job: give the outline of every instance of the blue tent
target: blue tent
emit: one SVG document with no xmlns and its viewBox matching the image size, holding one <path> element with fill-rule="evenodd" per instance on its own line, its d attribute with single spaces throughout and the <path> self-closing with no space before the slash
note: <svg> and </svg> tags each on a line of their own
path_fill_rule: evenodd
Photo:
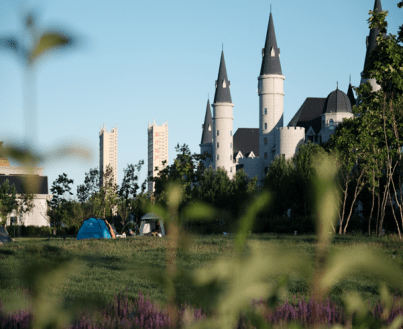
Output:
<svg viewBox="0 0 403 329">
<path fill-rule="evenodd" d="M 90 218 L 86 220 L 85 220 L 82 225 L 77 235 L 77 240 L 83 239 L 98 238 L 102 238 L 111 239 L 111 235 L 109 229 L 104 220 L 95 218 Z"/>
</svg>

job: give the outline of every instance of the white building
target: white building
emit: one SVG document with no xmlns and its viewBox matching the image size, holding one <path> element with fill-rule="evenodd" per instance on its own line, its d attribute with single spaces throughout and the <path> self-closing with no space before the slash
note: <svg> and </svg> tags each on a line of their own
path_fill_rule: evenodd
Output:
<svg viewBox="0 0 403 329">
<path fill-rule="evenodd" d="M 271 12 L 264 47 L 262 51 L 262 61 L 260 73 L 258 77 L 258 87 L 259 107 L 258 111 L 259 123 L 259 128 L 240 128 L 232 136 L 233 107 L 224 59 L 224 54 L 222 53 L 213 107 L 214 111 L 212 117 L 208 100 L 200 147 L 201 154 L 207 153 L 211 156 L 203 162 L 206 167 L 212 166 L 215 170 L 219 167 L 225 168 L 230 178 L 234 175 L 235 171 L 243 168 L 250 178 L 257 176 L 259 183 L 263 181 L 269 166 L 276 156 L 280 155 L 289 160 L 297 151 L 300 145 L 308 140 L 315 143 L 326 142 L 334 132 L 337 125 L 345 119 L 353 118 L 352 107 L 356 102 L 350 80 L 347 94 L 337 88 L 325 98 L 316 98 L 308 97 L 286 127 L 283 126 L 283 107 L 284 91 L 283 86 L 285 78 L 282 72 L 280 61 L 280 49 L 277 44 L 272 14 Z M 367 40 L 367 51 L 364 68 L 370 53 L 376 46 L 376 38 L 379 33 L 379 29 L 372 29 Z M 381 0 L 375 0 L 374 10 L 382 11 Z M 369 81 L 375 90 L 380 89 L 375 81 Z M 362 78 L 363 84 L 366 79 Z"/>
<path fill-rule="evenodd" d="M 117 156 L 118 132 L 117 125 L 108 132 L 104 124 L 100 131 L 99 135 L 100 141 L 99 148 L 100 146 L 100 184 L 102 187 L 103 181 L 103 175 L 105 172 L 108 165 L 110 165 L 113 169 L 114 181 L 116 185 L 118 181 L 117 166 Z"/>
<path fill-rule="evenodd" d="M 158 172 L 163 169 L 168 165 L 168 126 L 167 122 L 166 122 L 160 126 L 156 125 L 156 124 L 154 119 L 153 124 L 148 123 L 148 177 L 154 178 L 158 176 Z M 151 180 L 148 183 L 148 192 L 152 193 L 154 190 L 154 184 Z"/>
<path fill-rule="evenodd" d="M 12 224 L 30 226 L 50 226 L 49 220 L 47 214 L 47 200 L 51 200 L 53 196 L 48 193 L 48 177 L 43 175 L 44 168 L 36 168 L 14 167 L 10 167 L 8 160 L 4 158 L 0 158 L 0 185 L 2 185 L 7 179 L 10 185 L 14 185 L 16 189 L 18 198 L 27 191 L 33 194 L 34 207 L 31 212 L 25 214 L 21 217 L 14 212 L 13 212 L 8 216 L 6 225 Z M 2 146 L 2 142 L 0 142 L 0 149 Z"/>
</svg>

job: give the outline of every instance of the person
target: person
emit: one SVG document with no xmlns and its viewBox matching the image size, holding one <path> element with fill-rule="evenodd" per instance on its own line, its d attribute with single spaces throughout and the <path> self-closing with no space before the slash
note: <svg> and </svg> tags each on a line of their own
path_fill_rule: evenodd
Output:
<svg viewBox="0 0 403 329">
<path fill-rule="evenodd" d="M 132 230 L 130 229 L 128 232 L 128 236 L 134 236 L 134 234 Z"/>
</svg>

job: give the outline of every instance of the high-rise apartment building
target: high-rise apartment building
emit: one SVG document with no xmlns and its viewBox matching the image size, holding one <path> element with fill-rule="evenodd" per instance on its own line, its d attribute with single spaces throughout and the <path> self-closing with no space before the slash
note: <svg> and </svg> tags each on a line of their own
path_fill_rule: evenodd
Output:
<svg viewBox="0 0 403 329">
<path fill-rule="evenodd" d="M 148 177 L 154 177 L 158 176 L 158 172 L 164 168 L 168 163 L 168 126 L 167 122 L 166 122 L 160 126 L 156 125 L 155 121 L 154 119 L 153 124 L 149 123 L 148 128 Z M 148 191 L 153 193 L 154 189 L 154 184 L 151 180 L 148 183 Z M 164 166 L 163 162 L 166 161 Z M 157 166 L 158 170 L 155 170 Z"/>
<path fill-rule="evenodd" d="M 116 185 L 118 181 L 117 172 L 117 152 L 118 132 L 117 125 L 108 132 L 104 124 L 100 131 L 99 135 L 100 141 L 100 185 L 103 186 L 103 172 L 104 174 L 108 165 L 110 165 L 113 169 L 114 181 Z"/>
</svg>

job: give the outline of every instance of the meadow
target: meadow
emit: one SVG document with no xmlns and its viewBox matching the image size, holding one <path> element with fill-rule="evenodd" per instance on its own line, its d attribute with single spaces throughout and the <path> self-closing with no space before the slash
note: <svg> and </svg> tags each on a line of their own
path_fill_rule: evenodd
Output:
<svg viewBox="0 0 403 329">
<path fill-rule="evenodd" d="M 74 264 L 74 270 L 70 275 L 66 275 L 58 284 L 44 284 L 47 294 L 70 301 L 84 301 L 90 298 L 101 304 L 108 304 L 117 293 L 124 292 L 130 298 L 138 297 L 139 291 L 163 306 L 166 302 L 166 294 L 159 278 L 166 270 L 166 250 L 167 238 L 139 237 L 111 240 L 84 240 L 78 241 L 72 237 L 67 238 L 16 238 L 15 242 L 0 246 L 0 297 L 6 303 L 10 303 L 23 293 L 26 286 L 26 269 L 32 266 L 45 272 L 64 261 Z M 192 235 L 188 238 L 190 245 L 185 251 L 179 251 L 177 255 L 177 269 L 184 273 L 189 273 L 221 257 L 230 256 L 234 248 L 234 236 L 204 236 Z M 329 253 L 359 245 L 369 250 L 378 250 L 389 260 L 403 269 L 403 246 L 396 236 L 371 237 L 346 235 L 335 237 Z M 307 252 L 313 263 L 306 263 L 307 267 L 314 267 L 314 254 L 317 241 L 315 235 L 277 235 L 264 234 L 249 236 L 247 246 L 252 244 L 257 248 L 268 252 L 275 247 L 291 253 L 295 250 Z M 379 281 L 369 273 L 362 273 L 348 276 L 335 285 L 330 292 L 330 298 L 339 304 L 345 291 L 357 291 L 373 305 L 378 299 Z M 187 280 L 178 280 L 176 293 L 178 302 L 199 306 L 199 297 Z M 311 295 L 310 282 L 294 276 L 288 283 L 288 297 L 299 296 L 309 299 Z"/>
</svg>

